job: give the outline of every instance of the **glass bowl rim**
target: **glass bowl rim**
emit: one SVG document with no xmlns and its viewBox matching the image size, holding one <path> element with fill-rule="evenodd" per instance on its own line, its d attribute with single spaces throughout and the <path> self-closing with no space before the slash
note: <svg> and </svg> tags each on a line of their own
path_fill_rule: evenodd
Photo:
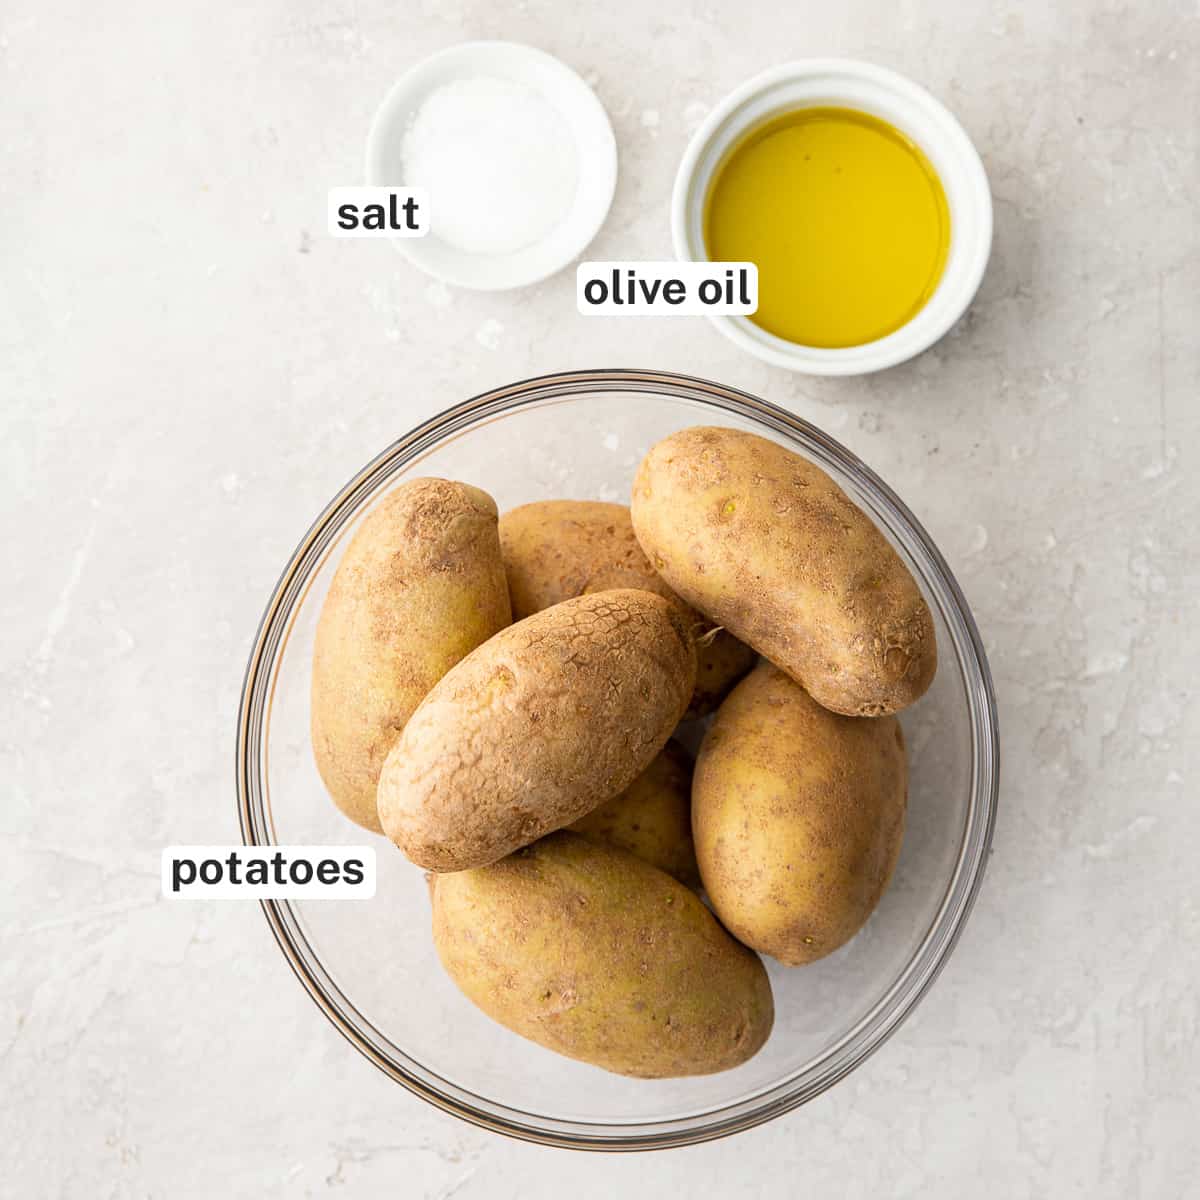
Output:
<svg viewBox="0 0 1200 1200">
<path fill-rule="evenodd" d="M 371 460 L 334 496 L 303 536 L 279 579 L 261 619 L 248 660 L 239 706 L 235 765 L 239 823 L 246 846 L 274 843 L 266 805 L 265 736 L 277 665 L 299 603 L 326 550 L 378 485 L 419 455 L 450 437 L 502 414 L 595 391 L 660 393 L 731 413 L 799 444 L 809 457 L 832 466 L 854 480 L 879 518 L 919 564 L 922 585 L 933 593 L 951 637 L 966 687 L 971 733 L 971 795 L 957 861 L 937 913 L 905 968 L 860 1020 L 816 1062 L 749 1095 L 699 1114 L 613 1125 L 522 1112 L 450 1083 L 390 1043 L 360 1014 L 333 981 L 305 936 L 290 901 L 260 901 L 276 942 L 304 987 L 339 1032 L 384 1073 L 432 1105 L 482 1128 L 527 1141 L 573 1149 L 620 1151 L 656 1149 L 699 1143 L 745 1130 L 789 1111 L 827 1090 L 879 1048 L 910 1014 L 940 972 L 958 940 L 982 884 L 995 823 L 999 788 L 999 733 L 994 692 L 982 640 L 956 580 L 928 534 L 895 493 L 855 455 L 817 427 L 774 404 L 734 388 L 680 373 L 637 369 L 606 369 L 563 372 L 533 377 L 476 395 L 422 422 Z"/>
</svg>

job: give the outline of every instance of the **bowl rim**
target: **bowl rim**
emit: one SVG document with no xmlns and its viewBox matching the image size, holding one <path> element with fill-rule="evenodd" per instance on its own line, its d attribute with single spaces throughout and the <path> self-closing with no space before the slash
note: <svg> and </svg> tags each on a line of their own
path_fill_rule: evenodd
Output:
<svg viewBox="0 0 1200 1200">
<path fill-rule="evenodd" d="M 671 229 L 675 255 L 681 261 L 705 261 L 706 255 L 698 255 L 689 233 L 689 213 L 693 196 L 699 186 L 707 190 L 712 172 L 700 172 L 700 160 L 722 129 L 756 98 L 788 83 L 831 77 L 849 84 L 866 83 L 919 109 L 926 124 L 921 139 L 935 141 L 957 163 L 979 227 L 965 250 L 957 279 L 944 272 L 932 297 L 904 324 L 886 336 L 854 347 L 821 348 L 792 343 L 757 327 L 746 317 L 710 315 L 708 321 L 740 348 L 773 365 L 816 376 L 846 376 L 872 373 L 896 366 L 923 352 L 944 337 L 970 306 L 982 282 L 990 256 L 993 237 L 993 204 L 986 171 L 975 144 L 950 109 L 927 89 L 897 71 L 864 60 L 834 57 L 796 59 L 764 70 L 741 83 L 715 104 L 688 142 L 677 168 L 671 198 Z M 951 302 L 936 320 L 931 318 L 935 297 L 952 283 Z M 758 120 L 747 125 L 742 134 L 754 127 Z"/>
<path fill-rule="evenodd" d="M 623 1151 L 657 1149 L 699 1143 L 739 1132 L 786 1113 L 825 1091 L 877 1050 L 910 1014 L 940 972 L 958 940 L 982 884 L 995 824 L 999 784 L 999 739 L 995 697 L 984 647 L 960 587 L 928 534 L 890 488 L 856 456 L 817 427 L 774 404 L 737 389 L 692 376 L 654 370 L 608 369 L 572 371 L 533 377 L 477 395 L 422 422 L 370 461 L 332 498 L 301 539 L 278 580 L 258 626 L 247 663 L 238 713 L 235 765 L 239 825 L 245 845 L 275 843 L 266 804 L 266 732 L 278 661 L 298 605 L 329 546 L 379 484 L 444 438 L 503 413 L 600 390 L 661 393 L 701 403 L 765 426 L 798 444 L 809 457 L 826 462 L 853 479 L 879 519 L 920 559 L 926 588 L 936 585 L 938 602 L 964 677 L 972 742 L 971 795 L 958 856 L 936 915 L 903 971 L 850 1031 L 824 1052 L 815 1075 L 809 1065 L 750 1094 L 697 1114 L 618 1125 L 549 1117 L 515 1110 L 448 1081 L 392 1044 L 354 1008 L 311 949 L 290 901 L 260 901 L 275 940 L 301 983 L 338 1031 L 385 1074 L 434 1106 L 478 1126 L 522 1140 L 572 1149 Z"/>
</svg>

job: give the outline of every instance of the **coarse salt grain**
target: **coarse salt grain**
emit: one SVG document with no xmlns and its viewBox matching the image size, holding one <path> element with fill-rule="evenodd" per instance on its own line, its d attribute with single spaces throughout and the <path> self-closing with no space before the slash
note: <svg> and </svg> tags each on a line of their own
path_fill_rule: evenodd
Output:
<svg viewBox="0 0 1200 1200">
<path fill-rule="evenodd" d="M 416 112 L 401 142 L 405 183 L 428 190 L 431 234 L 460 250 L 481 255 L 508 255 L 543 240 L 561 223 L 573 206 L 577 184 L 577 150 L 565 118 L 534 89 L 515 81 L 480 76 L 452 81 L 432 91 Z"/>
</svg>

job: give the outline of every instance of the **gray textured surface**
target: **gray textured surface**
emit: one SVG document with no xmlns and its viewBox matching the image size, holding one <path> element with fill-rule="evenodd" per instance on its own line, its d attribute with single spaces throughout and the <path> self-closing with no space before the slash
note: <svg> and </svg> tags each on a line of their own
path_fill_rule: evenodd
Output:
<svg viewBox="0 0 1200 1200">
<path fill-rule="evenodd" d="M 711 4 L 279 3 L 240 6 L 9 2 L 0 20 L 6 101 L 0 110 L 0 473 L 8 583 L 0 600 L 0 833 L 0 1191 L 16 1196 L 599 1196 L 672 1194 L 1173 1197 L 1195 1194 L 1198 979 L 1196 659 L 1200 242 L 1197 223 L 1200 28 L 1194 3 Z M 732 1141 L 645 1158 L 588 1158 L 508 1143 L 441 1116 L 389 1083 L 338 1038 L 292 978 L 255 906 L 164 905 L 157 897 L 161 846 L 236 838 L 231 773 L 235 705 L 248 643 L 276 573 L 312 515 L 361 463 L 418 419 L 480 389 L 546 369 L 633 364 L 690 370 L 763 394 L 830 429 L 895 485 L 939 541 L 971 600 L 993 661 L 1003 720 L 1004 803 L 988 882 L 960 949 L 918 1013 L 866 1067 L 806 1109 Z M 867 57 L 911 73 L 954 107 L 984 154 L 996 195 L 996 254 L 973 312 L 935 352 L 879 377 L 830 383 L 791 377 L 748 360 L 698 321 L 612 322 L 574 317 L 571 273 L 510 297 L 452 293 L 413 274 L 387 247 L 323 236 L 325 188 L 357 180 L 367 119 L 395 74 L 425 53 L 471 35 L 524 39 L 559 54 L 593 81 L 617 128 L 623 176 L 595 258 L 669 257 L 669 183 L 689 130 L 710 103 L 750 73 L 787 57 L 833 52 Z"/>
</svg>

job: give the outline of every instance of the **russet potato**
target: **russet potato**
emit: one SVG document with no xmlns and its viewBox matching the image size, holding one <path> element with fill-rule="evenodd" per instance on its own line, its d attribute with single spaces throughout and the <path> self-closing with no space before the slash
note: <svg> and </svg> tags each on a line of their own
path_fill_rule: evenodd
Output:
<svg viewBox="0 0 1200 1200">
<path fill-rule="evenodd" d="M 875 716 L 899 711 L 922 696 L 936 671 L 936 642 L 931 614 L 911 573 L 878 528 L 817 465 L 768 439 L 734 429 L 696 426 L 673 434 L 652 447 L 639 467 L 632 492 L 632 524 L 653 568 L 681 598 L 790 675 L 826 708 L 848 715 Z"/>
<path fill-rule="evenodd" d="M 743 943 L 786 964 L 799 966 L 829 954 L 855 935 L 875 909 L 891 877 L 902 845 L 907 799 L 906 751 L 897 718 L 850 718 L 828 711 L 774 665 L 763 663 L 741 682 L 724 702 L 701 746 L 693 781 L 692 814 L 696 853 L 705 889 L 721 922 Z"/>
<path fill-rule="evenodd" d="M 511 622 L 510 605 L 498 540 L 496 504 L 484 491 L 461 483 L 429 478 L 412 480 L 397 487 L 362 521 L 339 563 L 318 620 L 311 680 L 311 737 L 317 768 L 335 803 L 348 817 L 367 829 L 382 832 L 376 809 L 376 786 L 384 760 L 415 708 L 439 679 L 466 654 Z"/>
<path fill-rule="evenodd" d="M 695 682 L 695 652 L 689 627 L 675 605 L 647 591 L 620 589 L 581 596 L 541 611 L 500 632 L 446 674 L 413 713 L 383 766 L 377 794 L 378 812 L 385 832 L 415 864 L 434 871 L 458 871 L 491 863 L 551 831 L 566 826 L 627 788 L 663 748 L 688 704 Z"/>
<path fill-rule="evenodd" d="M 690 889 L 629 853 L 566 831 L 551 835 L 488 867 L 436 876 L 431 886 L 434 941 L 443 966 L 464 994 L 487 1015 L 514 1032 L 559 1053 L 623 1075 L 646 1078 L 702 1075 L 731 1068 L 749 1059 L 765 1042 L 773 1023 L 773 1001 L 767 974 L 756 955 L 733 940 Z"/>
</svg>

